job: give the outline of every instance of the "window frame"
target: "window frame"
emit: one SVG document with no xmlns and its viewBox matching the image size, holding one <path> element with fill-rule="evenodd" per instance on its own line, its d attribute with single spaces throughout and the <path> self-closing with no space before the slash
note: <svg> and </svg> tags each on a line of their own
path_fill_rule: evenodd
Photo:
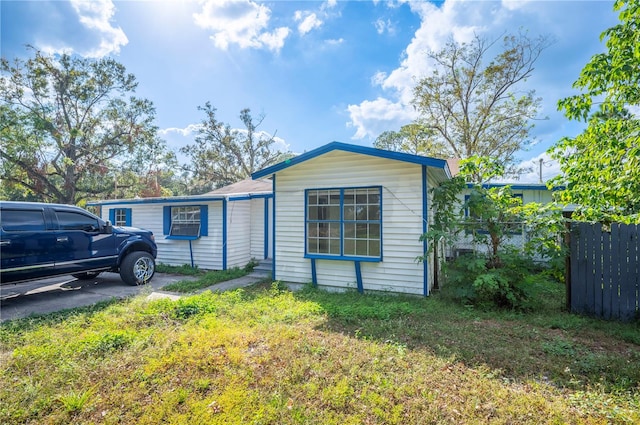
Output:
<svg viewBox="0 0 640 425">
<path fill-rule="evenodd" d="M 118 227 L 128 227 L 132 226 L 132 208 L 113 208 L 109 210 L 109 219 L 112 225 Z M 118 214 L 124 214 L 124 224 L 118 224 Z"/>
<path fill-rule="evenodd" d="M 383 207 L 382 186 L 351 186 L 349 187 L 311 188 L 304 190 L 304 258 L 370 262 L 383 262 Z M 377 190 L 379 215 L 377 219 L 358 220 L 355 216 L 351 219 L 345 217 L 345 192 L 363 190 Z M 337 224 L 337 237 L 328 236 L 329 244 L 331 239 L 339 240 L 339 251 L 335 253 L 327 253 L 309 252 L 310 242 L 309 225 L 315 223 Z M 367 225 L 368 237 L 363 239 L 369 242 L 378 240 L 379 244 L 379 255 L 368 255 L 346 254 L 345 245 L 345 240 L 357 243 L 358 237 L 346 237 L 345 225 Z M 310 192 L 327 191 L 328 196 L 339 194 L 339 204 L 327 204 L 327 206 L 335 205 L 339 206 L 339 218 L 334 217 L 323 219 L 310 217 L 310 209 L 309 198 Z M 371 225 L 377 225 L 379 230 L 378 238 L 370 238 Z M 353 204 L 346 204 L 354 207 L 354 213 L 358 205 L 375 206 L 369 203 L 359 204 L 355 198 Z M 367 244 L 367 250 L 372 245 Z M 331 250 L 331 244 L 328 249 Z"/>
<path fill-rule="evenodd" d="M 163 207 L 163 234 L 165 235 L 165 239 L 184 240 L 196 240 L 204 236 L 208 236 L 208 205 L 203 205 L 190 204 L 186 205 L 168 205 Z M 171 234 L 174 222 L 173 217 L 174 217 L 173 210 L 175 208 L 199 208 L 200 221 L 197 235 L 173 235 Z"/>
</svg>

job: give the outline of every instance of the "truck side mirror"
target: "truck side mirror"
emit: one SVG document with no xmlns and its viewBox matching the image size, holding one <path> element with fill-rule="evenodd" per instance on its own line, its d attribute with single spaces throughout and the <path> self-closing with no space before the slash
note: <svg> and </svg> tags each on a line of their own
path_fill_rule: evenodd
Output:
<svg viewBox="0 0 640 425">
<path fill-rule="evenodd" d="M 110 221 L 106 221 L 106 222 L 102 228 L 102 232 L 100 233 L 107 234 L 112 234 L 113 232 L 113 227 Z"/>
</svg>

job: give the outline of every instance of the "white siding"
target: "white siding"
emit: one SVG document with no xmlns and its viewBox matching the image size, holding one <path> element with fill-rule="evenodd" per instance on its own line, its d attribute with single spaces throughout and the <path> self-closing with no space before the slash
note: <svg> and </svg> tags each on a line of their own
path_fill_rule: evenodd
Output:
<svg viewBox="0 0 640 425">
<path fill-rule="evenodd" d="M 259 260 L 264 259 L 264 253 L 265 233 L 264 235 L 265 227 L 264 213 L 265 205 L 265 199 L 259 198 L 251 200 L 251 244 L 250 257 Z"/>
<path fill-rule="evenodd" d="M 227 202 L 227 269 L 236 266 L 241 267 L 247 264 L 251 258 L 251 221 L 250 217 L 251 211 L 251 200 L 244 200 L 240 201 L 231 201 Z"/>
<path fill-rule="evenodd" d="M 185 264 L 191 264 L 191 251 L 193 254 L 194 264 L 203 269 L 222 270 L 222 201 L 207 202 L 208 208 L 208 236 L 204 236 L 191 242 L 191 250 L 188 241 L 182 240 L 166 239 L 166 235 L 163 235 L 163 207 L 169 205 L 173 206 L 202 204 L 195 201 L 187 203 L 120 204 L 110 205 L 102 205 L 102 219 L 109 220 L 109 210 L 115 208 L 132 208 L 132 226 L 147 229 L 153 231 L 158 249 L 157 262 L 177 266 Z"/>
<path fill-rule="evenodd" d="M 310 259 L 304 259 L 305 247 L 304 232 L 305 222 L 304 201 L 305 189 L 374 186 L 382 186 L 382 214 L 383 262 L 361 262 L 363 286 L 365 290 L 385 290 L 418 294 L 423 294 L 423 264 L 416 262 L 416 257 L 423 254 L 423 243 L 418 240 L 423 231 L 422 218 L 422 169 L 419 165 L 341 151 L 333 151 L 318 157 L 285 169 L 276 174 L 276 248 L 275 259 L 277 280 L 296 283 L 307 283 L 312 281 Z M 351 261 L 316 259 L 318 284 L 323 286 L 340 287 L 356 287 L 355 263 Z"/>
</svg>

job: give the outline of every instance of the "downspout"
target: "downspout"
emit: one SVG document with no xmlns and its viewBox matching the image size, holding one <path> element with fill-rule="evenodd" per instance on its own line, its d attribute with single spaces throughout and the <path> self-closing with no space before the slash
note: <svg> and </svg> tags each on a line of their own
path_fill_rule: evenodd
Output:
<svg viewBox="0 0 640 425">
<path fill-rule="evenodd" d="M 222 246 L 222 269 L 227 271 L 227 200 L 225 197 L 222 201 L 222 237 L 223 241 Z"/>
<path fill-rule="evenodd" d="M 422 212 L 422 230 L 424 235 L 428 230 L 428 208 L 427 185 L 427 170 L 425 165 L 422 165 Z M 426 298 L 429 294 L 428 257 L 423 258 L 423 294 Z M 423 238 L 423 255 L 427 252 L 428 246 L 427 240 Z"/>
</svg>

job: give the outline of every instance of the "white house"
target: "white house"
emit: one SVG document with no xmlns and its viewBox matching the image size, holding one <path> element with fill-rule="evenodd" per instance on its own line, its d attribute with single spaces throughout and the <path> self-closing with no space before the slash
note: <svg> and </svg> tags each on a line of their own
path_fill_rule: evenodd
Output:
<svg viewBox="0 0 640 425">
<path fill-rule="evenodd" d="M 272 185 L 270 181 L 247 179 L 202 195 L 173 197 L 118 200 L 105 200 L 87 203 L 96 207 L 101 218 L 111 221 L 114 226 L 132 226 L 148 229 L 154 233 L 158 249 L 157 262 L 172 265 L 189 264 L 203 269 L 222 270 L 236 266 L 242 267 L 252 259 L 264 259 L 271 256 L 271 246 L 270 240 L 272 221 Z"/>
<path fill-rule="evenodd" d="M 429 219 L 429 189 L 452 176 L 445 160 L 334 142 L 254 173 L 253 179 L 271 178 L 273 187 L 273 248 L 272 277 L 276 279 L 293 283 L 314 283 L 325 287 L 344 288 L 353 287 L 360 291 L 376 290 L 428 295 L 434 283 L 432 263 L 415 261 L 427 251 L 426 243 L 418 239 L 427 230 Z"/>
</svg>

